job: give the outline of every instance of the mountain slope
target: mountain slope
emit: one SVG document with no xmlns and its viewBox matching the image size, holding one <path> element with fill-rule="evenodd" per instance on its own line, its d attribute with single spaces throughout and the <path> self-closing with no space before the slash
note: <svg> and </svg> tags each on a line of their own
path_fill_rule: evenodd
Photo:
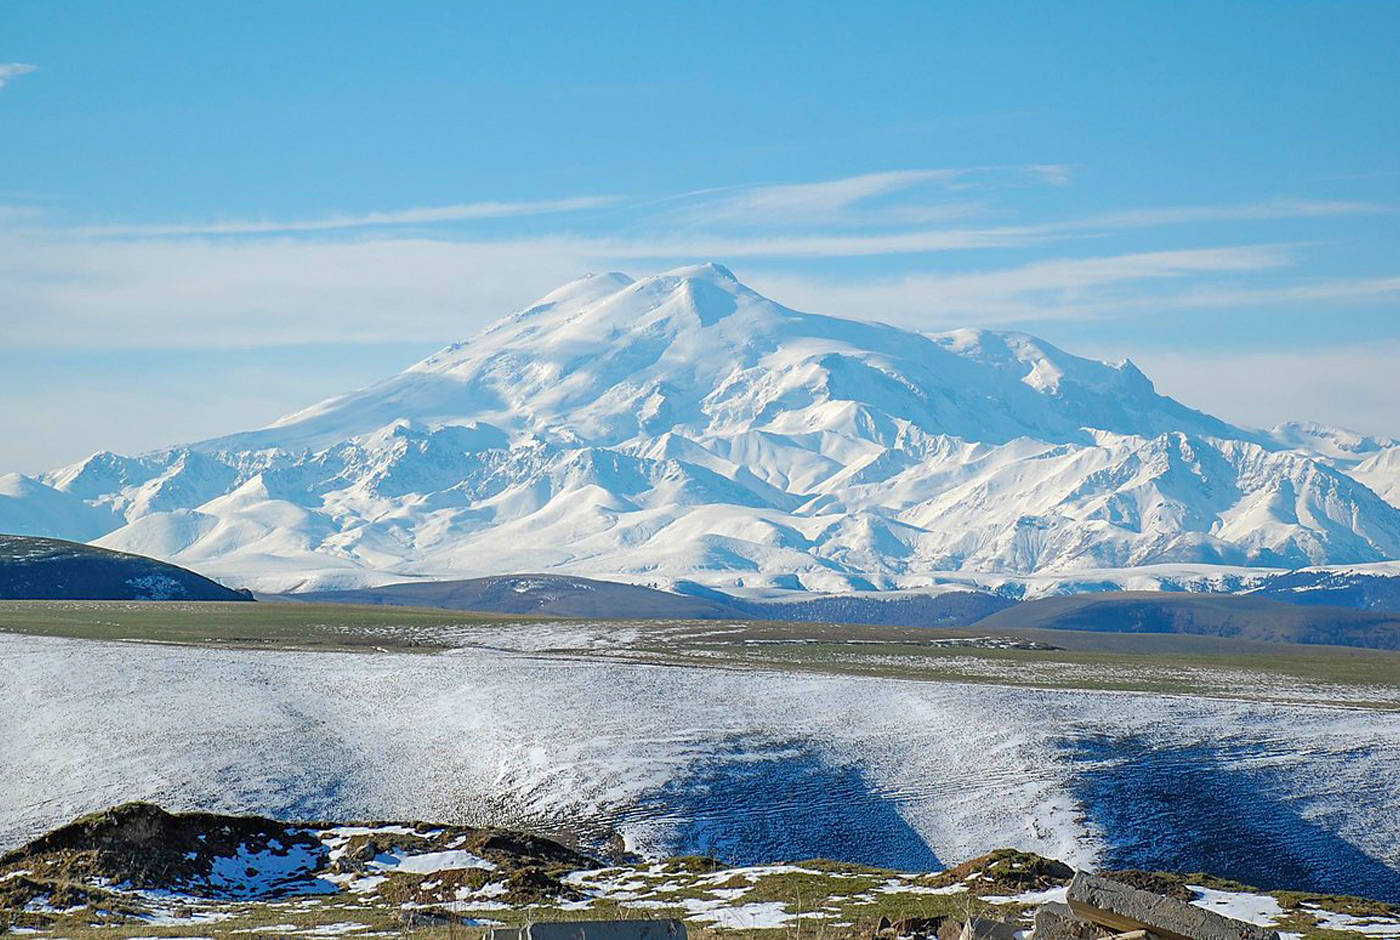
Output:
<svg viewBox="0 0 1400 940">
<path fill-rule="evenodd" d="M 1162 592 L 1118 592 L 1110 593 L 1040 598 L 994 613 L 976 623 L 979 629 L 1050 629 L 1142 633 L 1175 633 L 1280 642 L 1355 646 L 1376 649 L 1400 649 L 1400 615 L 1320 605 L 1291 604 L 1255 596 L 1211 595 Z"/>
<path fill-rule="evenodd" d="M 1019 574 L 1176 563 L 1270 566 L 1369 562 L 1400 557 L 1400 513 L 1323 454 L 1299 448 L 1322 432 L 1248 432 L 1159 395 L 1135 366 L 1083 360 L 1025 334 L 967 330 L 932 335 L 793 311 L 756 294 L 718 265 L 701 265 L 635 281 L 619 273 L 581 279 L 379 384 L 315 405 L 264 428 L 131 459 L 105 453 L 43 478 L 52 490 L 115 516 L 99 544 L 174 559 L 268 591 L 358 587 L 417 577 L 467 577 L 534 570 L 830 591 L 918 585 L 931 572 L 954 569 Z"/>
<path fill-rule="evenodd" d="M 1400 505 L 1400 443 L 1387 448 L 1379 450 L 1358 463 L 1349 471 L 1350 475 L 1362 482 L 1393 505 Z"/>
<path fill-rule="evenodd" d="M 585 278 L 564 286 L 522 312 L 498 322 L 469 343 L 453 345 L 385 382 L 293 414 L 262 431 L 203 442 L 197 450 L 315 449 L 374 431 L 410 416 L 428 426 L 472 417 L 500 427 L 611 447 L 672 432 L 693 439 L 731 436 L 764 428 L 776 434 L 850 430 L 868 422 L 864 436 L 897 430 L 880 418 L 909 424 L 925 433 L 1000 444 L 1023 435 L 1056 442 L 1093 440 L 1084 428 L 1152 436 L 1174 430 L 1241 438 L 1245 432 L 1156 394 L 1148 380 L 1131 364 L 1112 365 L 1074 357 L 1029 336 L 969 329 L 930 337 L 879 324 L 798 313 L 759 296 L 718 265 L 701 265 L 634 282 L 620 274 Z"/>
<path fill-rule="evenodd" d="M 410 582 L 356 590 L 309 592 L 283 596 L 287 599 L 315 603 L 376 604 L 390 606 L 436 607 L 445 609 L 569 617 L 648 619 L 741 619 L 746 612 L 716 600 L 668 593 L 638 586 L 581 578 L 544 575 L 521 575 L 453 581 Z"/>
<path fill-rule="evenodd" d="M 16 535 L 57 535 L 81 541 L 96 538 L 120 525 L 121 517 L 106 507 L 89 505 L 79 494 L 61 491 L 31 477 L 15 473 L 0 475 L 0 532 Z"/>
</svg>

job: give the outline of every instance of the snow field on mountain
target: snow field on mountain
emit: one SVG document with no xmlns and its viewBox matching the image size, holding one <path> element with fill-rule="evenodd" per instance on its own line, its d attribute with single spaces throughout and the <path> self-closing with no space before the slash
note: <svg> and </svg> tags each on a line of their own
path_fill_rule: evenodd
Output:
<svg viewBox="0 0 1400 940">
<path fill-rule="evenodd" d="M 1280 873 L 1336 890 L 1400 898 L 1400 726 L 1393 713 L 1176 696 L 1031 689 L 770 672 L 658 667 L 472 649 L 431 656 L 233 651 L 2 636 L 0 751 L 24 757 L 0 765 L 0 842 L 8 846 L 83 812 L 128 800 L 303 818 L 420 818 L 573 831 L 598 840 L 615 828 L 636 851 L 654 854 L 709 850 L 740 863 L 845 854 L 855 861 L 926 870 L 1008 844 L 1077 863 L 1152 861 L 1178 844 L 1198 857 L 1246 835 L 1255 841 L 1243 869 L 1282 858 Z"/>
<path fill-rule="evenodd" d="M 1085 360 L 1025 334 L 968 329 L 933 335 L 794 311 L 755 293 L 718 265 L 698 265 L 635 281 L 621 274 L 584 278 L 376 385 L 320 403 L 263 428 L 137 457 L 102 454 L 34 480 L 17 477 L 0 486 L 0 521 L 174 561 L 240 586 L 279 591 L 366 585 L 410 577 L 460 577 L 528 571 L 699 581 L 717 586 L 837 591 L 898 588 L 941 571 L 1021 577 L 1170 564 L 1270 567 L 1372 563 L 1400 557 L 1400 508 L 1395 505 L 1400 443 L 1296 423 L 1267 432 L 1236 427 L 1160 395 L 1135 365 Z"/>
</svg>

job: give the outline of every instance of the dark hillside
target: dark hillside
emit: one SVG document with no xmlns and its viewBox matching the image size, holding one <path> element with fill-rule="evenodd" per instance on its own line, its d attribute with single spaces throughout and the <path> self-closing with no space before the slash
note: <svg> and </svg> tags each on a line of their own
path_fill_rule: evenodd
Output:
<svg viewBox="0 0 1400 940">
<path fill-rule="evenodd" d="M 63 540 L 28 536 L 0 535 L 0 600 L 135 600 L 228 601 L 252 600 L 251 594 L 233 590 L 186 569 L 139 555 L 124 553 Z"/>
<path fill-rule="evenodd" d="M 742 619 L 746 612 L 719 601 L 675 594 L 640 586 L 570 576 L 525 574 L 445 581 L 396 583 L 370 588 L 280 595 L 278 599 L 319 603 L 337 603 L 424 607 L 492 613 L 619 619 Z"/>
<path fill-rule="evenodd" d="M 1153 592 L 1117 592 L 1041 598 L 1000 611 L 980 620 L 976 626 L 991 629 L 1053 629 L 1100 632 L 1195 635 L 1290 643 L 1339 645 L 1380 649 L 1400 649 L 1400 615 L 1330 606 L 1291 604 L 1252 596 Z"/>
</svg>

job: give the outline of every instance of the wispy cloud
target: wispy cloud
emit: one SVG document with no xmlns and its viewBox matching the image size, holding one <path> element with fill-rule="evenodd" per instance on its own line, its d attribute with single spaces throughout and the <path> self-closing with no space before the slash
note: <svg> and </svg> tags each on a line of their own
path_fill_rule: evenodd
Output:
<svg viewBox="0 0 1400 940">
<path fill-rule="evenodd" d="M 80 238 L 157 238 L 289 235 L 427 226 L 505 218 L 557 216 L 604 208 L 617 209 L 608 219 L 616 234 L 593 238 L 619 258 L 779 258 L 802 259 L 907 255 L 987 248 L 1019 248 L 1066 239 L 1099 236 L 1113 231 L 1217 222 L 1316 217 L 1396 211 L 1393 207 L 1364 202 L 1285 199 L 1222 205 L 1151 207 L 1033 223 L 1007 224 L 1008 211 L 949 195 L 988 192 L 1004 186 L 1066 185 L 1070 168 L 1055 164 L 1030 165 L 927 169 L 873 173 L 822 181 L 703 190 L 652 201 L 638 201 L 614 195 L 585 195 L 549 200 L 480 202 L 353 213 L 334 213 L 306 219 L 224 219 L 175 223 L 87 225 L 51 230 L 49 234 Z"/>
<path fill-rule="evenodd" d="M 1185 292 L 1168 300 L 1171 306 L 1197 308 L 1240 308 L 1289 304 L 1382 299 L 1400 294 L 1400 277 L 1329 279 L 1291 285 L 1244 288 L 1229 288 L 1209 287 Z"/>
<path fill-rule="evenodd" d="M 42 213 L 38 208 L 31 206 L 0 204 L 0 225 L 7 226 L 39 219 Z"/>
<path fill-rule="evenodd" d="M 914 328 L 932 329 L 973 324 L 993 326 L 1038 321 L 1088 318 L 1139 307 L 1144 300 L 1160 301 L 1163 290 L 1146 291 L 1147 285 L 1159 282 L 1178 282 L 1216 275 L 1258 272 L 1287 266 L 1292 256 L 1287 248 L 1264 245 L 1147 252 L 1093 257 L 1052 259 L 1006 268 L 963 274 L 911 274 L 898 277 L 863 281 L 806 277 L 782 272 L 755 277 L 755 285 L 795 306 L 859 318 L 886 320 Z"/>
<path fill-rule="evenodd" d="M 164 347 L 274 346 L 323 341 L 456 340 L 584 271 L 617 268 L 656 270 L 698 260 L 746 262 L 754 286 L 790 306 L 923 328 L 1136 316 L 1167 311 L 1364 302 L 1400 293 L 1400 277 L 1302 279 L 1290 269 L 1301 264 L 1303 248 L 1256 243 L 1127 252 L 1114 231 L 1216 221 L 1316 217 L 1390 210 L 1371 203 L 1282 199 L 1221 205 L 1150 208 L 1023 224 L 853 227 L 851 221 L 950 205 L 905 198 L 922 187 L 946 193 L 967 186 L 1062 185 L 1069 177 L 1064 166 L 1036 166 L 896 171 L 832 180 L 686 194 L 683 201 L 717 210 L 704 226 L 671 225 L 676 205 L 593 195 L 525 202 L 482 202 L 283 220 L 231 220 L 167 225 L 45 226 L 46 213 L 0 211 L 0 310 L 22 311 L 7 322 L 6 341 L 14 347 L 75 344 Z M 514 237 L 492 240 L 432 225 L 519 216 L 541 218 L 513 227 Z M 746 215 L 786 220 L 768 230 L 719 221 L 742 206 Z M 570 235 L 547 234 L 560 219 L 584 223 Z M 578 213 L 610 206 L 606 227 Z"/>
<path fill-rule="evenodd" d="M 333 211 L 302 218 L 192 220 L 175 224 L 66 225 L 62 198 L 0 193 L 0 321 L 10 358 L 46 363 L 86 359 L 84 366 L 8 378 L 0 439 L 24 442 L 35 470 L 99 445 L 126 451 L 263 423 L 277 414 L 391 371 L 441 343 L 468 338 L 492 321 L 586 271 L 621 269 L 640 275 L 698 260 L 730 261 L 753 287 L 792 307 L 932 331 L 973 324 L 1088 337 L 1074 352 L 1133 357 L 1168 393 L 1237 421 L 1259 424 L 1300 416 L 1398 434 L 1388 407 L 1399 389 L 1395 341 L 1328 351 L 1309 348 L 1318 314 L 1355 317 L 1362 324 L 1384 316 L 1400 295 L 1400 273 L 1383 269 L 1348 278 L 1315 262 L 1311 244 L 1279 245 L 1279 238 L 1307 238 L 1307 225 L 1272 223 L 1397 211 L 1369 202 L 1286 198 L 1047 215 L 1062 200 L 1006 198 L 1071 182 L 1068 166 L 1026 166 L 885 171 L 830 180 L 710 189 L 651 200 L 598 195 L 531 201 L 487 201 L 364 212 Z M 1221 339 L 1209 325 L 1232 317 L 1234 334 L 1292 337 L 1292 350 L 1257 354 Z M 1172 355 L 1152 341 L 1160 329 L 1172 330 L 1194 348 Z M 279 362 L 252 376 L 234 364 Z M 32 69 L 0 66 L 0 81 Z"/>
<path fill-rule="evenodd" d="M 967 325 L 1004 326 L 1123 317 L 1170 315 L 1193 311 L 1279 311 L 1392 302 L 1400 296 L 1400 277 L 1329 278 L 1277 283 L 1296 260 L 1294 248 L 1264 245 L 1151 252 L 1044 261 L 968 274 L 914 274 L 870 280 L 837 279 L 782 272 L 761 273 L 751 279 L 756 287 L 792 306 L 856 318 L 879 319 L 918 329 L 941 329 Z"/>
<path fill-rule="evenodd" d="M 618 247 L 619 257 L 824 258 L 900 255 L 989 248 L 1021 248 L 1073 238 L 1093 237 L 1116 231 L 1202 223 L 1337 216 L 1394 212 L 1396 208 L 1370 202 L 1285 199 L 1212 206 L 1153 207 L 1028 224 L 967 225 L 968 218 L 996 214 L 980 203 L 934 203 L 902 201 L 871 208 L 864 203 L 872 197 L 900 193 L 924 179 L 954 180 L 972 170 L 940 170 L 863 176 L 823 183 L 763 188 L 725 196 L 716 202 L 682 210 L 680 216 L 704 225 Z M 1052 178 L 1058 167 L 1034 167 L 1034 172 Z M 813 233 L 792 234 L 794 227 Z M 962 222 L 958 227 L 933 223 Z"/>
<path fill-rule="evenodd" d="M 31 64 L 19 63 L 0 63 L 0 89 L 5 87 L 8 81 L 16 77 L 31 73 L 37 71 L 37 66 Z"/>
<path fill-rule="evenodd" d="M 677 215 L 688 222 L 706 225 L 737 225 L 747 227 L 774 227 L 821 224 L 902 224 L 934 222 L 987 211 L 981 203 L 947 202 L 948 193 L 967 193 L 1013 182 L 1062 186 L 1069 182 L 1070 170 L 1064 165 L 1037 165 L 1022 166 L 943 168 L 880 172 L 821 181 L 762 185 L 694 193 Z"/>
<path fill-rule="evenodd" d="M 791 259 L 846 258 L 931 253 L 980 249 L 1025 247 L 1059 236 L 1034 227 L 987 227 L 980 228 L 938 229 L 890 234 L 849 234 L 794 236 L 777 235 L 753 237 L 697 234 L 664 238 L 640 238 L 598 243 L 619 258 L 655 259 L 682 258 L 732 259 L 743 258 Z"/>
<path fill-rule="evenodd" d="M 1393 212 L 1395 208 L 1370 202 L 1290 199 L 1280 199 L 1260 202 L 1211 206 L 1194 206 L 1147 208 L 1093 215 L 1061 224 L 1066 228 L 1077 230 L 1143 228 L 1205 222 L 1218 222 L 1320 217 Z"/>
<path fill-rule="evenodd" d="M 248 240 L 190 239 L 51 240 L 14 236 L 0 239 L 0 309 L 25 312 L 5 325 L 9 347 L 248 348 L 327 342 L 448 341 L 461 339 L 582 272 L 622 267 L 657 250 L 642 244 L 574 238 L 542 238 L 486 243 L 427 238 L 305 239 L 286 236 Z M 1181 283 L 1210 291 L 1212 276 L 1262 271 L 1287 264 L 1289 252 L 1275 246 L 1254 246 L 1050 260 L 978 273 L 906 276 L 872 283 L 777 271 L 748 277 L 756 288 L 796 308 L 927 328 L 1097 316 L 1164 294 L 1148 285 Z M 676 263 L 680 257 L 644 264 L 641 273 Z"/>
<path fill-rule="evenodd" d="M 968 172 L 960 169 L 942 169 L 873 173 L 826 181 L 759 186 L 730 192 L 722 196 L 689 208 L 688 212 L 695 219 L 713 223 L 763 224 L 822 221 L 829 222 L 850 211 L 854 206 L 874 198 L 906 190 L 916 185 L 931 182 L 950 183 Z"/>
<path fill-rule="evenodd" d="M 303 344 L 407 342 L 441 343 L 467 338 L 483 326 L 583 272 L 609 266 L 583 244 L 565 240 L 536 239 L 524 242 L 468 243 L 429 238 L 316 239 L 280 236 L 254 239 L 49 239 L 17 235 L 0 238 L 0 299 L 6 348 L 86 348 L 135 349 L 280 347 Z"/>
<path fill-rule="evenodd" d="M 423 225 L 463 221 L 566 213 L 606 207 L 620 201 L 616 196 L 584 196 L 555 200 L 469 203 L 357 214 L 343 214 L 304 220 L 237 220 L 166 225 L 122 225 L 77 227 L 67 232 L 80 237 L 151 237 L 304 233 L 383 227 Z"/>
<path fill-rule="evenodd" d="M 1286 265 L 1292 256 L 1286 248 L 1267 246 L 1239 246 L 1148 252 L 1100 257 L 1046 260 L 1003 271 L 949 277 L 942 279 L 945 286 L 995 285 L 998 289 L 1015 292 L 1055 290 L 1072 291 L 1099 285 L 1208 272 L 1254 271 Z"/>
</svg>

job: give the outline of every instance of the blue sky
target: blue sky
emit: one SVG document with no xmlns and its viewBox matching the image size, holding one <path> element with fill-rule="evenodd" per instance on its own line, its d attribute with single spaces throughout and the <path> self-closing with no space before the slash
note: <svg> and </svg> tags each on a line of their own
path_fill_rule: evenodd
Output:
<svg viewBox="0 0 1400 940">
<path fill-rule="evenodd" d="M 386 375 L 589 269 L 643 274 L 698 260 L 721 260 L 752 285 L 793 306 L 935 330 L 970 325 L 1027 330 L 1080 354 L 1133 358 L 1169 395 L 1255 426 L 1298 417 L 1400 436 L 1400 136 L 1394 98 L 1400 83 L 1400 3 L 790 3 L 595 4 L 4 2 L 0 13 L 0 470 L 39 471 L 104 448 L 130 452 L 263 424 L 306 403 Z"/>
</svg>

